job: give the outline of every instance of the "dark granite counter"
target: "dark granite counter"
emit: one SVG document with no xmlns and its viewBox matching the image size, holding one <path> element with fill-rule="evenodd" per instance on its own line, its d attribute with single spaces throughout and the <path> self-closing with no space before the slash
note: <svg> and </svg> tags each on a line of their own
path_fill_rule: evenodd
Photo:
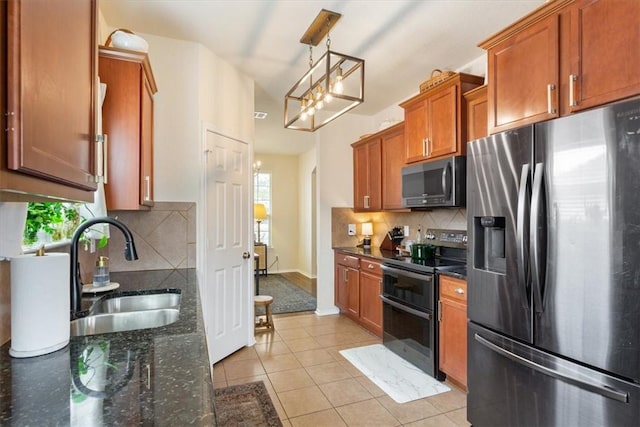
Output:
<svg viewBox="0 0 640 427">
<path fill-rule="evenodd" d="M 381 249 L 377 247 L 373 247 L 369 249 L 365 249 L 361 247 L 334 247 L 333 250 L 362 257 L 368 257 L 383 262 L 387 259 L 393 259 L 397 258 L 397 252 L 394 251 Z M 466 266 L 460 266 L 460 267 L 451 269 L 450 268 L 438 270 L 438 273 L 442 275 L 446 275 L 466 280 L 466 272 L 467 274 Z"/>
<path fill-rule="evenodd" d="M 177 426 L 190 425 L 207 426 L 214 425 L 213 388 L 195 271 L 191 269 L 112 273 L 111 280 L 122 285 L 117 291 L 179 288 L 182 292 L 179 321 L 163 327 L 126 332 L 72 338 L 68 346 L 53 353 L 31 358 L 16 359 L 9 356 L 10 341 L 0 348 L 0 425 L 19 426 L 45 426 L 136 425 Z M 83 306 L 88 307 L 95 298 L 83 298 Z"/>
</svg>

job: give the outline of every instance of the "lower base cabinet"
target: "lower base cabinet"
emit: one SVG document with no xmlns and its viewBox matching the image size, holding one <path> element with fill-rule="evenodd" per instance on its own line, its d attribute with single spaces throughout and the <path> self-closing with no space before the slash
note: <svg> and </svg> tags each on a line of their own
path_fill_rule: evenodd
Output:
<svg viewBox="0 0 640 427">
<path fill-rule="evenodd" d="M 382 283 L 382 271 L 379 262 L 366 257 L 360 257 L 337 251 L 335 255 L 335 303 L 339 308 L 341 312 L 359 324 L 380 337 L 382 336 L 382 304 L 380 298 Z"/>
<path fill-rule="evenodd" d="M 439 276 L 439 302 L 438 306 L 439 334 L 439 369 L 446 374 L 448 379 L 457 385 L 466 390 L 467 377 L 467 281 L 447 276 Z"/>
</svg>

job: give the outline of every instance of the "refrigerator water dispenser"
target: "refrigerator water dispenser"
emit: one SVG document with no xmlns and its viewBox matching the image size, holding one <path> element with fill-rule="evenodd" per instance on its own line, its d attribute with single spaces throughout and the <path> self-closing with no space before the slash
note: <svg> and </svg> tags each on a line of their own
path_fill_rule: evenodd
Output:
<svg viewBox="0 0 640 427">
<path fill-rule="evenodd" d="M 492 217 L 484 216 L 482 217 L 474 217 L 474 235 L 475 237 L 473 246 L 474 254 L 474 268 L 504 274 L 506 273 L 505 238 L 505 217 Z"/>
</svg>

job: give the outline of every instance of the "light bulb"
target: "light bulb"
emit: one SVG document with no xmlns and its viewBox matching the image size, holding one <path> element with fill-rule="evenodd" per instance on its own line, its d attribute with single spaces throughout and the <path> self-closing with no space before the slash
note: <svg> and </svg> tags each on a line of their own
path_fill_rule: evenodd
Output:
<svg viewBox="0 0 640 427">
<path fill-rule="evenodd" d="M 334 86 L 333 91 L 338 94 L 342 94 L 344 90 L 343 81 L 342 70 L 339 66 L 338 68 Z"/>
<path fill-rule="evenodd" d="M 324 100 L 326 103 L 330 103 L 333 99 L 333 97 L 330 92 L 332 89 L 332 85 L 331 85 L 328 92 L 325 95 Z"/>
<path fill-rule="evenodd" d="M 311 94 L 308 100 L 307 105 L 307 111 L 309 116 L 311 116 L 315 113 L 315 109 L 313 95 Z"/>
<path fill-rule="evenodd" d="M 300 116 L 300 118 L 303 122 L 304 121 L 307 119 L 307 114 L 306 112 L 302 112 Z"/>
</svg>

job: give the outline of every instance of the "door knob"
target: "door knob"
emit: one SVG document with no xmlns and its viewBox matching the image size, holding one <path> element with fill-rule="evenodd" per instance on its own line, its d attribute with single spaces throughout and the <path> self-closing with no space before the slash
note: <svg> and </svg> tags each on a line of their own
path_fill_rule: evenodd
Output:
<svg viewBox="0 0 640 427">
<path fill-rule="evenodd" d="M 242 257 L 243 255 L 243 259 L 249 259 L 250 257 L 250 253 L 248 251 L 244 251 Z"/>
</svg>

